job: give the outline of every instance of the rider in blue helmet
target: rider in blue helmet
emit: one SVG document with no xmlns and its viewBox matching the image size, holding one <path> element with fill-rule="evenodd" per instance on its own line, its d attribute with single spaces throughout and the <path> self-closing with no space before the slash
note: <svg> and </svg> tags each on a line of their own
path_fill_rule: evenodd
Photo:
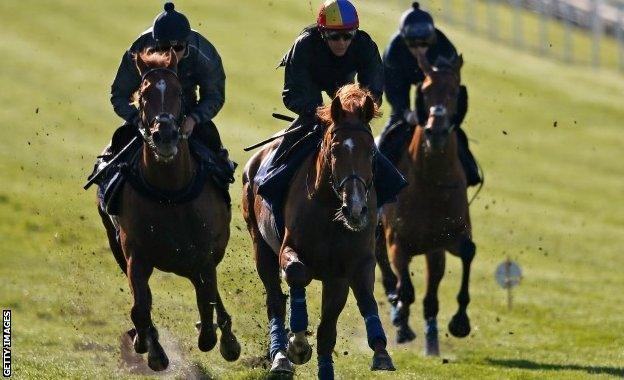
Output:
<svg viewBox="0 0 624 380">
<path fill-rule="evenodd" d="M 126 122 L 114 133 L 111 143 L 101 156 L 101 161 L 106 162 L 126 146 L 133 137 L 138 135 L 139 111 L 134 102 L 134 94 L 139 89 L 141 78 L 134 61 L 134 56 L 145 49 L 164 51 L 174 50 L 178 60 L 177 72 L 182 86 L 184 120 L 180 129 L 187 134 L 192 133 L 191 138 L 198 140 L 214 152 L 224 175 L 223 182 L 231 182 L 235 164 L 228 159 L 227 151 L 223 148 L 218 131 L 212 120 L 222 108 L 225 98 L 225 76 L 220 56 L 214 46 L 205 38 L 196 31 L 191 29 L 190 24 L 186 16 L 176 10 L 173 3 L 167 2 L 164 6 L 164 10 L 155 17 L 152 27 L 143 32 L 123 55 L 116 75 L 111 87 L 111 102 L 115 112 Z M 196 94 L 199 87 L 199 100 Z"/>
<path fill-rule="evenodd" d="M 416 111 L 411 109 L 410 92 L 412 85 L 418 86 L 424 79 L 424 74 L 418 65 L 416 57 L 419 51 L 425 53 L 429 61 L 435 64 L 439 62 L 451 62 L 457 58 L 458 54 L 454 46 L 442 32 L 435 27 L 433 19 L 429 13 L 421 9 L 418 3 L 414 2 L 411 8 L 404 13 L 401 19 L 399 31 L 392 38 L 390 43 L 383 56 L 385 81 L 384 88 L 387 100 L 392 109 L 389 121 L 381 136 L 379 148 L 392 162 L 396 163 L 401 154 L 401 150 L 412 135 L 413 129 L 419 121 Z M 469 186 L 476 185 L 482 181 L 476 162 L 468 146 L 468 141 L 464 131 L 460 127 L 467 111 L 468 100 L 466 87 L 462 85 L 458 98 L 457 112 L 452 122 L 455 124 L 458 136 L 458 154 L 464 168 Z"/>
</svg>

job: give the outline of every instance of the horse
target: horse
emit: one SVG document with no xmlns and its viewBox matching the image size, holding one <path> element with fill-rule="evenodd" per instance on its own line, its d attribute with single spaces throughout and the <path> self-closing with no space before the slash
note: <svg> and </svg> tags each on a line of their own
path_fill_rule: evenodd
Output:
<svg viewBox="0 0 624 380">
<path fill-rule="evenodd" d="M 152 295 L 148 282 L 154 268 L 188 278 L 194 286 L 200 316 L 198 346 L 201 351 L 209 351 L 216 345 L 217 337 L 213 320 L 214 306 L 217 312 L 217 326 L 221 329 L 220 351 L 225 360 L 234 361 L 240 356 L 240 345 L 232 331 L 232 321 L 224 306 L 217 287 L 216 268 L 224 256 L 230 233 L 231 210 L 221 190 L 210 180 L 200 183 L 195 198 L 180 202 L 154 201 L 138 188 L 149 188 L 151 193 L 174 196 L 186 192 L 192 184 L 196 184 L 200 165 L 191 153 L 187 134 L 180 130 L 182 111 L 182 93 L 180 81 L 176 73 L 177 58 L 173 50 L 163 53 L 145 50 L 135 55 L 136 66 L 141 77 L 138 93 L 140 117 L 139 131 L 143 139 L 142 148 L 137 151 L 138 169 L 134 181 L 127 180 L 120 191 L 120 213 L 112 217 L 98 206 L 98 211 L 106 229 L 111 250 L 120 268 L 127 276 L 134 300 L 130 315 L 135 328 L 129 331 L 136 353 L 148 353 L 148 366 L 156 372 L 168 368 L 169 360 L 159 341 L 158 332 L 151 318 Z M 133 186 L 138 179 L 144 187 Z"/>
<path fill-rule="evenodd" d="M 437 317 L 439 306 L 437 292 L 445 270 L 445 250 L 461 259 L 463 271 L 461 286 L 457 299 L 460 307 L 448 325 L 449 330 L 454 337 L 466 337 L 470 331 L 470 323 L 466 310 L 470 301 L 469 288 L 470 266 L 477 250 L 473 241 L 467 196 L 466 178 L 457 154 L 457 137 L 450 122 L 455 113 L 460 81 L 460 70 L 464 60 L 461 55 L 436 67 L 431 65 L 425 55 L 417 56 L 419 65 L 426 77 L 417 92 L 417 112 L 422 123 L 415 128 L 408 146 L 399 159 L 397 167 L 405 175 L 409 185 L 399 195 L 396 203 L 384 205 L 380 213 L 380 229 L 376 249 L 376 255 L 381 270 L 384 287 L 392 308 L 392 320 L 397 329 L 397 343 L 406 343 L 416 338 L 408 323 L 410 306 L 415 300 L 414 288 L 410 279 L 409 263 L 414 255 L 425 254 L 427 266 L 427 287 L 423 302 L 425 325 L 425 354 L 431 356 L 439 355 Z"/>
<path fill-rule="evenodd" d="M 373 164 L 377 152 L 369 122 L 380 113 L 369 92 L 354 84 L 341 87 L 330 104 L 318 108 L 317 115 L 322 127 L 322 140 L 313 154 L 309 155 L 293 176 L 283 204 L 284 230 L 282 237 L 273 226 L 275 218 L 254 181 L 261 165 L 271 157 L 279 142 L 267 146 L 251 157 L 245 167 L 243 177 L 243 212 L 253 243 L 257 271 L 266 291 L 267 314 L 270 324 L 270 355 L 272 362 L 271 372 L 293 375 L 294 364 L 303 364 L 310 360 L 312 350 L 305 335 L 308 323 L 305 287 L 314 279 L 322 282 L 322 302 L 321 319 L 317 332 L 318 377 L 325 379 L 334 378 L 332 355 L 336 342 L 337 320 L 346 303 L 350 288 L 353 292 L 361 314 L 365 321 L 369 347 L 374 351 L 371 370 L 394 370 L 391 358 L 385 348 L 387 340 L 378 315 L 377 305 L 373 295 L 375 263 L 376 192 L 373 181 Z M 290 294 L 290 338 L 287 338 L 285 328 L 286 298 L 281 289 L 280 271 L 283 272 Z"/>
</svg>

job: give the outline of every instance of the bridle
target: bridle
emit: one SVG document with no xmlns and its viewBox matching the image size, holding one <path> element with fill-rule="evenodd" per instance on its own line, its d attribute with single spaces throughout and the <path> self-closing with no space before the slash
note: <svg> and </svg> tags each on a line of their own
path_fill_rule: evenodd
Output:
<svg viewBox="0 0 624 380">
<path fill-rule="evenodd" d="M 368 200 L 368 196 L 373 184 L 373 178 L 367 183 L 361 176 L 355 173 L 346 176 L 338 182 L 335 180 L 333 172 L 331 169 L 331 148 L 326 147 L 322 147 L 321 150 L 324 151 L 323 159 L 330 169 L 330 184 L 334 193 L 339 200 L 341 199 L 340 192 L 349 180 L 354 180 L 361 183 L 364 187 L 366 200 Z M 330 146 L 336 132 L 342 130 L 349 130 L 366 133 L 367 134 L 374 138 L 369 125 L 362 127 L 347 124 L 333 129 L 329 132 L 332 137 L 330 140 Z M 375 147 L 373 151 L 373 162 L 378 151 Z"/>
<path fill-rule="evenodd" d="M 141 134 L 150 147 L 155 148 L 154 140 L 149 127 L 156 123 L 171 124 L 179 133 L 183 118 L 183 111 L 184 107 L 181 86 L 179 92 L 180 110 L 177 116 L 164 110 L 166 83 L 164 79 L 160 79 L 154 86 L 161 92 L 161 112 L 157 114 L 149 120 L 146 120 L 146 114 L 143 105 L 143 91 L 139 91 L 139 104 L 140 122 L 138 127 Z M 179 83 L 179 78 L 175 70 L 163 67 L 150 69 L 142 74 L 140 83 L 144 82 L 148 75 L 158 72 L 165 72 L 171 74 Z M 179 135 L 181 139 L 187 139 L 189 135 L 181 133 Z"/>
</svg>

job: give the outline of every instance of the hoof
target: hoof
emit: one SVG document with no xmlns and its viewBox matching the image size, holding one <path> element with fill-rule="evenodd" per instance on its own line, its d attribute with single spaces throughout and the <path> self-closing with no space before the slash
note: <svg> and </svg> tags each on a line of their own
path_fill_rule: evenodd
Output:
<svg viewBox="0 0 624 380">
<path fill-rule="evenodd" d="M 162 347 L 157 340 L 153 340 L 148 353 L 148 367 L 154 371 L 161 371 L 166 369 L 169 364 L 169 360 Z"/>
<path fill-rule="evenodd" d="M 399 344 L 404 344 L 413 341 L 416 337 L 416 335 L 406 322 L 397 329 L 396 343 Z"/>
<path fill-rule="evenodd" d="M 387 350 L 383 349 L 383 350 L 376 352 L 373 357 L 371 368 L 372 371 L 396 371 L 391 358 Z"/>
<path fill-rule="evenodd" d="M 439 343 L 437 323 L 436 319 L 431 319 L 426 322 L 425 329 L 425 356 L 440 356 L 439 347 Z"/>
<path fill-rule="evenodd" d="M 456 313 L 453 317 L 449 323 L 448 328 L 450 333 L 454 336 L 459 338 L 463 338 L 469 335 L 471 330 L 470 323 L 468 316 L 464 313 Z"/>
<path fill-rule="evenodd" d="M 215 329 L 211 329 L 201 328 L 200 333 L 198 339 L 198 348 L 203 352 L 207 352 L 213 349 L 217 342 L 217 337 Z"/>
<path fill-rule="evenodd" d="M 235 336 L 232 332 L 222 332 L 220 340 L 220 346 L 219 348 L 221 356 L 228 362 L 236 361 L 240 356 L 241 351 L 241 347 Z"/>
<path fill-rule="evenodd" d="M 148 352 L 148 349 L 146 339 L 140 340 L 136 331 L 136 329 L 132 328 L 127 332 L 128 336 L 132 339 L 134 349 L 137 354 L 143 354 Z"/>
<path fill-rule="evenodd" d="M 270 373 L 273 374 L 280 375 L 286 377 L 292 377 L 294 373 L 294 367 L 287 357 L 284 352 L 281 351 L 276 354 L 271 366 Z"/>
<path fill-rule="evenodd" d="M 293 363 L 299 365 L 307 363 L 311 359 L 312 353 L 312 348 L 305 337 L 301 340 L 296 340 L 295 334 L 290 336 L 288 343 L 286 353 L 289 360 Z"/>
</svg>

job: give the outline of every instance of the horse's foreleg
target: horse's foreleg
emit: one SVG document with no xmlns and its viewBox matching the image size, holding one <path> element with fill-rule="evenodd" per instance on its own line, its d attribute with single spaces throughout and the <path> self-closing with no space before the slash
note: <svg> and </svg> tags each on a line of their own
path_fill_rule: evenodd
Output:
<svg viewBox="0 0 624 380">
<path fill-rule="evenodd" d="M 397 279 L 396 293 L 394 296 L 390 295 L 389 297 L 392 306 L 391 317 L 393 325 L 397 327 L 397 343 L 405 343 L 413 340 L 416 336 L 409 326 L 410 305 L 415 302 L 415 291 L 411 279 L 409 269 L 409 265 L 411 258 L 398 244 L 394 244 L 389 247 L 389 256 L 392 269 Z"/>
<path fill-rule="evenodd" d="M 197 303 L 199 311 L 201 323 L 198 340 L 198 347 L 201 351 L 206 352 L 212 350 L 216 344 L 217 340 L 214 324 L 214 307 L 217 302 L 217 293 L 216 266 L 214 262 L 211 258 L 206 258 L 206 260 L 195 275 L 191 279 L 195 288 Z"/>
<path fill-rule="evenodd" d="M 334 371 L 333 367 L 332 354 L 336 343 L 337 333 L 336 327 L 338 318 L 346 303 L 348 297 L 349 289 L 347 280 L 323 280 L 321 320 L 317 330 L 318 379 L 333 379 Z"/>
<path fill-rule="evenodd" d="M 462 262 L 462 280 L 460 290 L 458 294 L 457 299 L 459 306 L 458 310 L 449 323 L 448 329 L 454 337 L 467 337 L 471 329 L 469 319 L 467 315 L 467 308 L 470 301 L 469 290 L 469 280 L 472 261 L 476 253 L 476 247 L 472 240 L 467 237 L 463 237 L 456 249 L 453 249 L 453 253 L 461 258 Z"/>
<path fill-rule="evenodd" d="M 391 302 L 395 302 L 396 295 L 395 295 L 397 284 L 397 279 L 392 270 L 388 256 L 386 245 L 385 233 L 383 225 L 379 222 L 376 232 L 376 243 L 375 250 L 376 260 L 381 272 L 382 282 L 386 295 Z"/>
<path fill-rule="evenodd" d="M 220 352 L 223 358 L 228 361 L 234 361 L 238 359 L 241 351 L 241 347 L 232 331 L 232 321 L 230 316 L 227 312 L 217 288 L 217 301 L 216 305 L 217 317 L 217 322 L 218 326 L 221 331 L 220 346 Z"/>
<path fill-rule="evenodd" d="M 350 286 L 353 291 L 360 312 L 365 322 L 368 344 L 374 353 L 371 370 L 395 370 L 392 361 L 386 349 L 387 339 L 379 317 L 377 304 L 374 297 L 375 263 L 372 259 L 361 267 L 356 269 L 354 274 L 350 281 Z"/>
<path fill-rule="evenodd" d="M 136 332 L 134 339 L 134 348 L 137 353 L 143 353 L 148 352 L 148 364 L 151 369 L 155 371 L 163 370 L 167 368 L 169 361 L 163 349 L 158 341 L 158 333 L 151 320 L 151 313 L 152 297 L 148 282 L 154 268 L 141 260 L 133 256 L 128 261 L 128 271 L 127 275 L 133 294 L 134 302 L 131 312 L 131 318 L 135 326 Z"/>
<path fill-rule="evenodd" d="M 271 372 L 291 374 L 294 370 L 292 364 L 288 359 L 286 355 L 287 336 L 285 331 L 286 297 L 281 291 L 279 271 L 280 269 L 278 257 L 255 230 L 250 229 L 254 246 L 256 268 L 259 276 L 265 288 L 266 294 L 266 299 L 267 315 L 270 326 L 269 328 L 270 340 L 269 352 L 272 363 Z"/>
<path fill-rule="evenodd" d="M 423 310 L 425 322 L 425 351 L 426 355 L 433 356 L 439 355 L 439 346 L 437 322 L 437 316 L 439 308 L 438 293 L 439 284 L 443 277 L 445 269 L 445 253 L 442 249 L 426 253 L 427 273 L 427 282 L 426 293 L 423 302 Z"/>
</svg>

